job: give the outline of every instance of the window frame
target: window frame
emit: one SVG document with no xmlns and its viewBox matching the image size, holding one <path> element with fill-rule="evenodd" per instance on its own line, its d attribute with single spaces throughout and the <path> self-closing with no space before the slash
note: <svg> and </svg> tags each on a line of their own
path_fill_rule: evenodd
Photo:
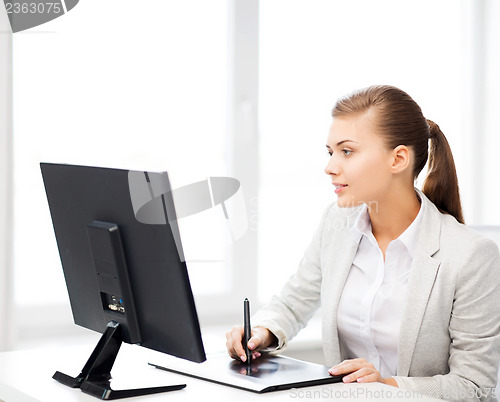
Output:
<svg viewBox="0 0 500 402">
<path fill-rule="evenodd" d="M 13 296 L 12 292 L 13 268 L 12 264 L 13 252 L 12 236 L 13 224 L 12 216 L 13 204 L 13 179 L 12 175 L 13 157 L 12 147 L 13 141 L 13 105 L 12 70 L 12 32 L 3 1 L 0 10 L 0 86 L 1 90 L 0 95 L 0 350 L 8 350 L 13 346 L 12 324 Z"/>
</svg>

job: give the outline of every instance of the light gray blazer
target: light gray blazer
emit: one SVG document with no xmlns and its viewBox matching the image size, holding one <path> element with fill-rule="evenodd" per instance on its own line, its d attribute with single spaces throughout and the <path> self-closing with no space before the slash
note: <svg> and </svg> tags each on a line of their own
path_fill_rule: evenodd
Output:
<svg viewBox="0 0 500 402">
<path fill-rule="evenodd" d="M 486 400 L 494 394 L 500 360 L 500 257 L 497 245 L 456 221 L 452 216 L 441 213 L 427 197 L 418 191 L 425 208 L 408 281 L 408 294 L 401 323 L 398 350 L 398 366 L 396 379 L 400 387 L 451 400 Z M 337 326 L 337 313 L 340 297 L 358 246 L 352 234 L 352 227 L 360 208 L 339 208 L 334 202 L 324 213 L 321 223 L 296 272 L 286 283 L 281 292 L 252 317 L 252 325 L 266 327 L 276 335 L 279 342 L 278 351 L 283 351 L 288 341 L 302 329 L 320 305 L 322 312 L 322 336 L 326 365 L 333 366 L 348 358 L 339 340 Z"/>
</svg>

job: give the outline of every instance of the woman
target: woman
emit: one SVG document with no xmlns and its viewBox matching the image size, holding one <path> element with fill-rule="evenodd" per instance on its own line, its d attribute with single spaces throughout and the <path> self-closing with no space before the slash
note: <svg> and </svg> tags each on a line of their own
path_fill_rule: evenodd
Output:
<svg viewBox="0 0 500 402">
<path fill-rule="evenodd" d="M 332 112 L 333 121 L 326 141 L 330 159 L 324 171 L 331 177 L 338 200 L 325 211 L 319 227 L 296 272 L 287 282 L 279 295 L 252 318 L 253 328 L 249 345 L 254 359 L 259 357 L 262 348 L 282 352 L 289 341 L 308 321 L 318 307 L 322 306 L 322 329 L 324 354 L 331 374 L 344 375 L 343 382 L 379 382 L 452 400 L 485 400 L 494 397 L 500 354 L 500 259 L 497 246 L 491 241 L 478 235 L 464 225 L 454 162 L 447 140 L 436 124 L 424 118 L 420 108 L 408 94 L 392 86 L 374 86 L 357 91 L 338 101 Z M 243 328 L 236 327 L 226 334 L 228 352 L 234 358 L 246 361 L 242 344 Z M 428 173 L 422 191 L 414 188 L 414 181 L 429 160 Z"/>
</svg>

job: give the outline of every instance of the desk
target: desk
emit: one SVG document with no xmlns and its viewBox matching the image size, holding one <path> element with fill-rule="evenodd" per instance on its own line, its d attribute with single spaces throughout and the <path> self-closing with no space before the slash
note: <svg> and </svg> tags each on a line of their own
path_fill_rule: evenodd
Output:
<svg viewBox="0 0 500 402">
<path fill-rule="evenodd" d="M 436 401 L 435 399 L 417 394 L 412 396 L 410 392 L 405 392 L 401 395 L 395 395 L 401 390 L 378 383 L 366 384 L 333 384 L 260 394 L 245 391 L 159 370 L 147 365 L 148 361 L 158 361 L 158 353 L 141 347 L 123 344 L 113 368 L 113 378 L 112 385 L 114 389 L 170 385 L 184 383 L 188 385 L 185 389 L 168 393 L 123 399 L 128 402 L 143 401 L 184 401 L 189 402 L 207 400 L 228 401 L 269 401 L 320 400 L 333 399 L 337 400 L 352 399 L 357 401 L 388 400 L 397 401 L 401 400 Z M 13 402 L 96 402 L 98 399 L 83 393 L 78 389 L 72 389 L 56 382 L 51 377 L 57 370 L 73 376 L 77 376 L 94 348 L 93 344 L 84 346 L 26 350 L 0 353 L 0 401 Z"/>
</svg>

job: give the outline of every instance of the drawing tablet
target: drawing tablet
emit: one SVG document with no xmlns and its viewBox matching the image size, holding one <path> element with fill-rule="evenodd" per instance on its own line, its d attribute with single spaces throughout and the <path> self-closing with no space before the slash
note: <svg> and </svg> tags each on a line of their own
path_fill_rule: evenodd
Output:
<svg viewBox="0 0 500 402">
<path fill-rule="evenodd" d="M 331 383 L 341 382 L 343 376 L 334 376 L 330 375 L 326 366 L 282 356 L 276 356 L 264 354 L 249 366 L 245 363 L 232 359 L 224 352 L 212 355 L 207 355 L 207 361 L 200 363 L 196 363 L 166 355 L 159 364 L 148 363 L 156 368 L 204 380 L 259 393 Z"/>
</svg>

